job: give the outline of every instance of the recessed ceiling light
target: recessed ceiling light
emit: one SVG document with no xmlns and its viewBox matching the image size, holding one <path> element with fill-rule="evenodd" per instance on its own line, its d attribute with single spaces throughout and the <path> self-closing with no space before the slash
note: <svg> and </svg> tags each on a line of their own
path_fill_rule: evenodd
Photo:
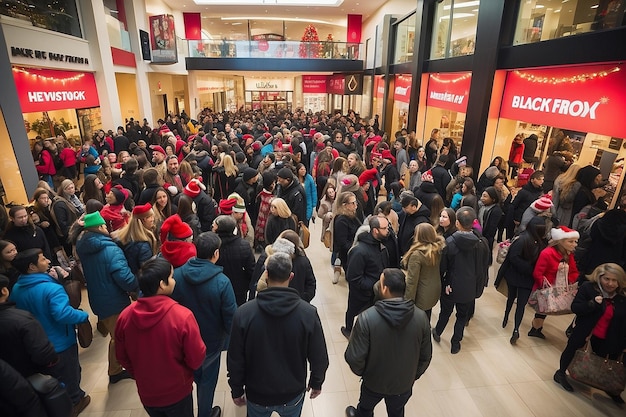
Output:
<svg viewBox="0 0 626 417">
<path fill-rule="evenodd" d="M 538 4 L 534 7 L 537 9 L 540 9 L 545 7 L 544 5 Z"/>
<path fill-rule="evenodd" d="M 595 9 L 599 7 L 599 5 L 597 4 L 595 5 L 590 7 L 591 9 Z"/>
</svg>

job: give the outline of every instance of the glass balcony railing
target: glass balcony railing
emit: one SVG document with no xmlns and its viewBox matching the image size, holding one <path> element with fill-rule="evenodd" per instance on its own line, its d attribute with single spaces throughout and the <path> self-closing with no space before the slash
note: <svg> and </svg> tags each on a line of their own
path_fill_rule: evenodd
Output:
<svg viewBox="0 0 626 417">
<path fill-rule="evenodd" d="M 213 40 L 187 40 L 188 50 L 188 56 L 194 58 L 202 57 L 211 58 L 252 58 L 305 59 L 336 59 L 359 60 L 361 44 L 323 41 L 315 42 L 289 41 L 257 41 Z"/>
</svg>

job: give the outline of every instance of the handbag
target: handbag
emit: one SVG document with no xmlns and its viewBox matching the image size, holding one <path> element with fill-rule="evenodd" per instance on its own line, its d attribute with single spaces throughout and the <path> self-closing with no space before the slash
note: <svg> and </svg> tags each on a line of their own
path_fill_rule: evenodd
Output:
<svg viewBox="0 0 626 417">
<path fill-rule="evenodd" d="M 84 286 L 80 280 L 76 279 L 77 271 L 81 270 L 75 265 L 67 278 L 61 280 L 65 290 L 68 295 L 70 301 L 70 305 L 75 309 L 79 309 L 82 299 L 82 289 Z M 87 321 L 76 325 L 79 345 L 83 348 L 87 348 L 91 345 L 93 338 L 93 329 L 88 319 Z"/>
<path fill-rule="evenodd" d="M 618 360 L 609 359 L 608 356 L 604 358 L 593 353 L 590 344 L 590 338 L 588 338 L 584 348 L 577 350 L 573 359 L 568 368 L 569 375 L 572 379 L 590 386 L 604 391 L 612 395 L 620 395 L 626 386 L 626 369 L 623 362 L 624 351 L 620 356 Z"/>
<path fill-rule="evenodd" d="M 328 227 L 324 232 L 323 238 L 323 242 L 325 246 L 325 247 L 330 249 L 332 245 L 332 233 L 330 229 L 330 227 Z"/>
<path fill-rule="evenodd" d="M 568 263 L 562 260 L 559 265 L 554 286 L 551 286 L 544 276 L 543 289 L 538 289 L 532 293 L 529 300 L 529 304 L 540 314 L 555 315 L 571 314 L 571 305 L 578 290 L 578 283 L 568 284 L 567 277 L 569 269 Z"/>
<path fill-rule="evenodd" d="M 45 375 L 40 373 L 36 373 L 26 378 L 39 398 L 49 417 L 66 417 L 70 415 L 72 410 L 72 402 L 66 390 L 65 386 L 60 383 L 57 379 L 49 375 Z"/>
<path fill-rule="evenodd" d="M 498 243 L 498 249 L 496 258 L 496 262 L 500 264 L 502 264 L 504 261 L 508 253 L 511 243 L 512 243 L 510 239 L 505 240 L 505 241 Z"/>
<path fill-rule="evenodd" d="M 305 249 L 309 247 L 310 239 L 310 232 L 307 226 L 301 221 L 299 223 L 299 235 Z"/>
</svg>

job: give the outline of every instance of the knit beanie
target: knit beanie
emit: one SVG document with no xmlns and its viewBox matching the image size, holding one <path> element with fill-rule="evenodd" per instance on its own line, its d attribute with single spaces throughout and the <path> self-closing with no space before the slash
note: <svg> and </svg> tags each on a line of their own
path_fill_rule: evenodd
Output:
<svg viewBox="0 0 626 417">
<path fill-rule="evenodd" d="M 550 195 L 546 194 L 533 202 L 531 205 L 531 208 L 538 212 L 546 211 L 551 209 L 550 208 L 553 206 Z"/>
<path fill-rule="evenodd" d="M 176 239 L 183 240 L 192 236 L 194 232 L 188 224 L 183 222 L 180 216 L 176 215 L 172 215 L 165 220 L 162 225 L 160 232 L 161 242 L 164 242 L 168 240 L 168 235 Z"/>
<path fill-rule="evenodd" d="M 87 214 L 84 217 L 84 228 L 88 229 L 91 228 L 95 228 L 100 226 L 106 224 L 105 221 L 100 213 L 101 212 L 95 212 Z"/>
</svg>

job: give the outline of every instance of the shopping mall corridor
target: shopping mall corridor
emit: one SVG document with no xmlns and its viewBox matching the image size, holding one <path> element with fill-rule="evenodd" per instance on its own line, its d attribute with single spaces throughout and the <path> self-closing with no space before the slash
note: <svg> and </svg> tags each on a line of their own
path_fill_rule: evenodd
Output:
<svg viewBox="0 0 626 417">
<path fill-rule="evenodd" d="M 573 316 L 548 317 L 544 330 L 547 340 L 526 337 L 533 311 L 528 309 L 520 331 L 522 335 L 516 346 L 510 345 L 511 322 L 506 330 L 501 328 L 505 298 L 490 286 L 478 302 L 475 315 L 466 330 L 461 352 L 455 355 L 450 355 L 451 324 L 442 336 L 441 344 L 434 343 L 432 362 L 425 374 L 415 383 L 412 396 L 406 408 L 406 417 L 527 417 L 558 417 L 625 416 L 626 411 L 613 403 L 605 394 L 573 382 L 576 393 L 567 392 L 551 380 L 567 337 L 563 333 Z M 321 395 L 314 400 L 306 399 L 302 417 L 343 417 L 347 405 L 356 405 L 359 394 L 360 380 L 350 370 L 343 357 L 347 342 L 339 331 L 344 319 L 347 296 L 347 284 L 343 278 L 334 286 L 331 281 L 330 254 L 319 240 L 321 221 L 311 225 L 311 245 L 307 252 L 317 276 L 317 294 L 313 301 L 319 312 L 327 341 L 330 364 Z M 124 380 L 114 385 L 108 385 L 107 366 L 107 352 L 108 340 L 96 332 L 93 343 L 88 349 L 81 349 L 82 387 L 93 399 L 81 417 L 142 417 L 147 416 L 140 403 L 134 380 Z M 214 404 L 222 407 L 224 417 L 246 417 L 245 408 L 236 407 L 232 402 L 226 376 L 226 363 L 224 354 Z M 382 402 L 376 409 L 376 415 L 380 417 L 387 415 Z M 433 309 L 432 323 L 436 322 L 439 310 L 438 306 Z M 95 316 L 90 318 L 95 329 Z M 86 296 L 83 308 L 88 309 Z"/>
</svg>

